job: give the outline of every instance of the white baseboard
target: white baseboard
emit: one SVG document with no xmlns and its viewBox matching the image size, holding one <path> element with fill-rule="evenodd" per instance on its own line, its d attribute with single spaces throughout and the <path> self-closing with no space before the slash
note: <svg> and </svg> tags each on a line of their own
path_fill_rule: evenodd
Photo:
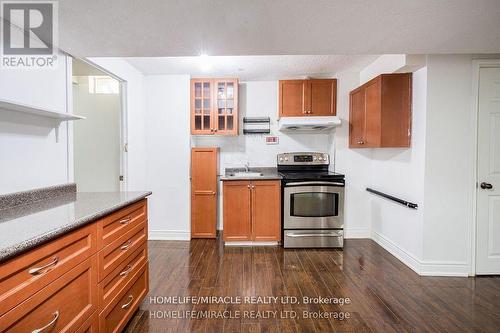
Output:
<svg viewBox="0 0 500 333">
<path fill-rule="evenodd" d="M 421 261 L 421 268 L 420 275 L 425 276 L 445 276 L 464 277 L 468 277 L 470 272 L 470 268 L 466 263 L 456 262 L 441 262 Z"/>
<path fill-rule="evenodd" d="M 191 237 L 190 231 L 174 230 L 149 230 L 148 240 L 181 240 L 188 241 L 192 238 Z"/>
<path fill-rule="evenodd" d="M 347 239 L 366 238 L 371 238 L 370 231 L 369 229 L 359 228 L 345 228 L 344 231 L 344 238 Z"/>
<path fill-rule="evenodd" d="M 423 261 L 417 258 L 413 255 L 400 247 L 390 240 L 376 232 L 372 231 L 371 238 L 399 260 L 418 274 L 422 276 L 444 276 L 465 277 L 469 276 L 469 267 L 467 263 L 461 262 L 428 261 Z"/>
<path fill-rule="evenodd" d="M 372 230 L 371 237 L 372 239 L 402 262 L 409 267 L 418 274 L 420 275 L 421 269 L 420 261 L 411 254 L 397 245 L 396 244 L 380 234 Z"/>
</svg>

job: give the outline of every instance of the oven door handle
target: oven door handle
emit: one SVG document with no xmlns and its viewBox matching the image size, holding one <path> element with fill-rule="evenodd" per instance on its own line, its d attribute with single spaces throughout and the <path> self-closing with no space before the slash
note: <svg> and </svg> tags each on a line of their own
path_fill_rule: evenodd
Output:
<svg viewBox="0 0 500 333">
<path fill-rule="evenodd" d="M 312 185 L 317 185 L 336 186 L 340 186 L 344 187 L 345 185 L 344 183 L 338 182 L 328 182 L 314 181 L 310 181 L 308 182 L 299 182 L 285 183 L 285 186 L 293 186 Z"/>
<path fill-rule="evenodd" d="M 334 232 L 331 232 L 327 233 L 286 233 L 286 236 L 294 238 L 305 237 L 342 237 L 342 234 Z"/>
</svg>

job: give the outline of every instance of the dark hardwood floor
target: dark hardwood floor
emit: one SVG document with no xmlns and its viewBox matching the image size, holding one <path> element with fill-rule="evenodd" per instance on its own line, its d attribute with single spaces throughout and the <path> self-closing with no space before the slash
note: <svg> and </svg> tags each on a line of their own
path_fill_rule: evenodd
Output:
<svg viewBox="0 0 500 333">
<path fill-rule="evenodd" d="M 314 249 L 290 250 L 279 247 L 223 247 L 221 240 L 194 240 L 190 242 L 170 241 L 153 241 L 149 243 L 150 273 L 150 291 L 141 307 L 127 327 L 127 332 L 500 332 L 500 277 L 460 278 L 420 277 L 371 240 L 347 240 L 343 251 Z M 169 296 L 212 296 L 295 296 L 302 303 L 290 305 L 279 302 L 271 304 L 202 304 L 157 304 L 168 300 Z M 303 304 L 303 297 L 350 298 L 350 304 Z M 174 315 L 183 316 L 188 312 L 198 314 L 207 314 L 213 317 L 232 314 L 233 318 L 187 319 L 183 318 L 166 318 Z M 304 311 L 313 315 L 325 314 L 335 318 L 311 319 L 304 315 Z M 269 313 L 270 318 L 249 318 L 251 314 L 263 314 Z M 294 311 L 298 317 L 292 319 L 281 317 Z M 342 320 L 334 316 L 348 313 L 349 317 Z"/>
</svg>

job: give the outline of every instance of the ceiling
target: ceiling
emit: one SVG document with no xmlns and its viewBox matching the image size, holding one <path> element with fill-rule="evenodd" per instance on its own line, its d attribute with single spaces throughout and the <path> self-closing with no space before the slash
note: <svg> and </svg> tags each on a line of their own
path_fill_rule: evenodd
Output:
<svg viewBox="0 0 500 333">
<path fill-rule="evenodd" d="M 375 60 L 377 56 L 341 56 L 323 55 L 295 56 L 289 55 L 287 56 L 222 56 L 200 57 L 158 57 L 124 58 L 131 64 L 144 74 L 189 74 L 194 77 L 213 76 L 223 77 L 236 76 L 242 81 L 257 80 L 269 80 L 306 77 L 317 77 L 326 76 L 345 71 L 359 71 Z"/>
<path fill-rule="evenodd" d="M 59 34 L 60 48 L 77 56 L 131 56 L 135 57 L 196 56 L 202 53 L 214 55 L 380 54 L 395 53 L 418 54 L 441 53 L 500 53 L 500 1 L 494 0 L 285 0 L 152 0 L 145 1 L 129 0 L 59 0 Z"/>
</svg>

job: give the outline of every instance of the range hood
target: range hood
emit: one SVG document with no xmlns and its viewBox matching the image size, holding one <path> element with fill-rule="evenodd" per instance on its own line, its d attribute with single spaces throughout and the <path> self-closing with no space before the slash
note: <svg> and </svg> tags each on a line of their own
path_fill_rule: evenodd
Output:
<svg viewBox="0 0 500 333">
<path fill-rule="evenodd" d="M 310 116 L 306 117 L 284 117 L 279 119 L 278 124 L 278 130 L 285 132 L 328 132 L 341 124 L 340 118 L 333 116 Z"/>
</svg>

